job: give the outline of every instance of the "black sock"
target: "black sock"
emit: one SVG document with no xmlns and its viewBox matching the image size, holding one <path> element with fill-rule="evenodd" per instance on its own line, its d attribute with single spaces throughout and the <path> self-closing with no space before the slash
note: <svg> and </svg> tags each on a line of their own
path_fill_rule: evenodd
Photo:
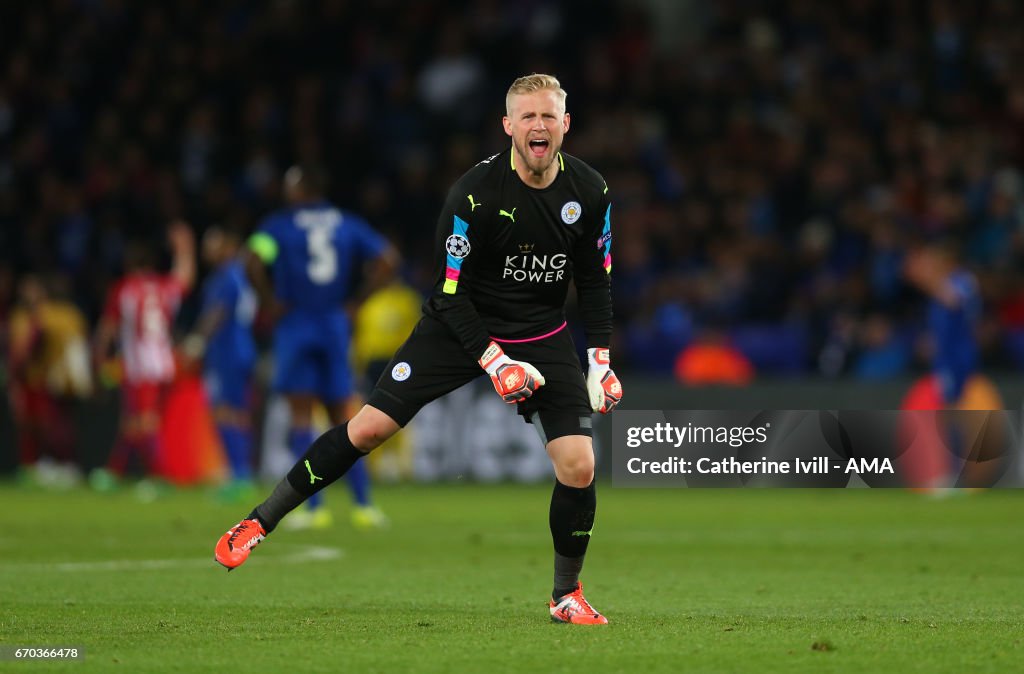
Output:
<svg viewBox="0 0 1024 674">
<path fill-rule="evenodd" d="M 556 480 L 552 496 L 549 517 L 549 521 L 555 552 L 555 564 L 553 598 L 557 598 L 575 590 L 593 527 L 596 508 L 596 493 L 593 481 L 587 488 L 577 488 L 566 486 Z"/>
<path fill-rule="evenodd" d="M 318 438 L 275 488 L 269 497 L 254 509 L 253 514 L 257 517 L 268 533 L 274 529 L 281 519 L 311 496 L 344 475 L 365 454 L 357 449 L 349 440 L 346 422 L 329 430 Z"/>
<path fill-rule="evenodd" d="M 272 492 L 265 501 L 256 507 L 249 515 L 249 519 L 256 519 L 261 523 L 268 534 L 272 531 L 283 517 L 303 503 L 307 498 L 295 490 L 289 483 L 286 477 L 277 484 Z"/>
</svg>

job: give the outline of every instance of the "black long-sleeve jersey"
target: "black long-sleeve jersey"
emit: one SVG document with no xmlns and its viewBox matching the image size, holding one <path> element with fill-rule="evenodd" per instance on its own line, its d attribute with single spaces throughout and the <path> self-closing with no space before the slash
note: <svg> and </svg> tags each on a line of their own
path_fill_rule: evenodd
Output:
<svg viewBox="0 0 1024 674">
<path fill-rule="evenodd" d="M 474 360 L 480 357 L 492 337 L 508 340 L 527 339 L 547 334 L 565 323 L 564 308 L 570 281 L 574 279 L 588 346 L 608 346 L 613 323 L 609 276 L 611 267 L 610 205 L 607 186 L 600 174 L 582 161 L 563 152 L 558 155 L 560 170 L 552 184 L 542 190 L 529 187 L 518 177 L 511 148 L 478 163 L 453 185 L 438 221 L 436 249 L 442 260 L 434 290 L 424 305 L 424 313 L 445 322 Z"/>
</svg>

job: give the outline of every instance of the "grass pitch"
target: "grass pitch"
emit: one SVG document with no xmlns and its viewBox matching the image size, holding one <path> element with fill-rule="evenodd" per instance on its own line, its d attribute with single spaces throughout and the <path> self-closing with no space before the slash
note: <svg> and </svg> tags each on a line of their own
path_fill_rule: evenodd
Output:
<svg viewBox="0 0 1024 674">
<path fill-rule="evenodd" d="M 53 493 L 0 486 L 0 645 L 84 645 L 85 662 L 0 662 L 1 671 L 500 672 L 854 671 L 859 672 L 1019 671 L 1024 664 L 1022 492 L 998 490 L 939 501 L 904 491 L 626 490 L 600 485 L 598 518 L 584 576 L 588 598 L 611 619 L 605 629 L 550 624 L 546 604 L 552 570 L 547 527 L 548 487 L 458 485 L 378 488 L 378 500 L 394 521 L 386 532 L 357 533 L 348 526 L 345 490 L 332 488 L 328 497 L 340 521 L 330 532 L 275 532 L 240 570 L 228 574 L 211 560 L 215 539 L 248 509 L 218 505 L 202 490 L 181 491 L 142 505 L 131 494 Z"/>
</svg>

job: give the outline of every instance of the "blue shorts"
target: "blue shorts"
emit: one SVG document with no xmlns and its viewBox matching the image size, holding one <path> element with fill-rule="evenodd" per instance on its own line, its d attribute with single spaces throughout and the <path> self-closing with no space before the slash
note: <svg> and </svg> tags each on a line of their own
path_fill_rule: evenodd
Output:
<svg viewBox="0 0 1024 674">
<path fill-rule="evenodd" d="M 203 382 L 210 406 L 224 406 L 236 409 L 247 409 L 249 405 L 249 388 L 254 363 L 249 361 L 232 363 L 219 362 L 217 365 L 205 368 L 203 374 Z"/>
<path fill-rule="evenodd" d="M 327 404 L 346 400 L 353 392 L 353 377 L 349 361 L 349 344 L 350 334 L 348 322 L 344 315 L 334 314 L 314 315 L 293 311 L 282 319 L 275 329 L 273 350 L 275 362 L 274 391 L 285 394 L 314 394 Z"/>
</svg>

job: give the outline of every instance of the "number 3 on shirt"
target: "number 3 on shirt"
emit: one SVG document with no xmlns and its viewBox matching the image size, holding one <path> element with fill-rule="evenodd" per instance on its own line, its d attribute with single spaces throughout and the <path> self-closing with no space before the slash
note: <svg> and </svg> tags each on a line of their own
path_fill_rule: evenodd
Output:
<svg viewBox="0 0 1024 674">
<path fill-rule="evenodd" d="M 320 285 L 326 285 L 333 281 L 337 274 L 337 254 L 331 240 L 334 227 L 312 227 L 307 230 L 307 248 L 309 256 L 309 261 L 307 265 L 307 273 L 312 281 Z"/>
<path fill-rule="evenodd" d="M 295 214 L 295 224 L 306 233 L 308 258 L 307 273 L 311 281 L 319 285 L 329 285 L 338 275 L 337 251 L 333 243 L 333 234 L 341 223 L 341 216 L 336 209 L 304 209 Z"/>
</svg>

